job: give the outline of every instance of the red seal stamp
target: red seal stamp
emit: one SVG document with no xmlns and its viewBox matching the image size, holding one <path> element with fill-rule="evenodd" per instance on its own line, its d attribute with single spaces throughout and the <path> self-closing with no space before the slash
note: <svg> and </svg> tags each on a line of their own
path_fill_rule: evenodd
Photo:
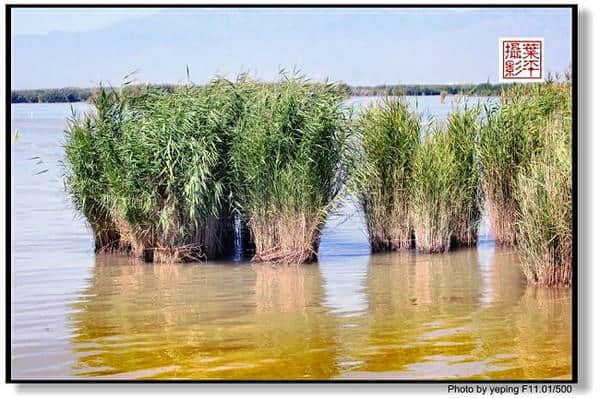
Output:
<svg viewBox="0 0 600 398">
<path fill-rule="evenodd" d="M 523 37 L 519 38 L 500 38 L 499 43 L 499 82 L 541 82 L 544 80 L 543 75 L 543 51 L 544 43 L 543 38 L 530 38 Z"/>
</svg>

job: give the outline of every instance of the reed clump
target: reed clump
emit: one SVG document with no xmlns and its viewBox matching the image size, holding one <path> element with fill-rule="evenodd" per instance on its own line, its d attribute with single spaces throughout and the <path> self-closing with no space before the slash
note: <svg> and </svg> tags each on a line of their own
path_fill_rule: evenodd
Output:
<svg viewBox="0 0 600 398">
<path fill-rule="evenodd" d="M 116 91 L 101 89 L 98 95 L 92 99 L 95 111 L 82 116 L 73 114 L 66 132 L 65 157 L 65 185 L 75 207 L 87 220 L 92 229 L 95 240 L 96 252 L 113 251 L 118 250 L 125 251 L 129 250 L 129 244 L 121 239 L 118 227 L 112 216 L 112 198 L 107 192 L 109 181 L 109 176 L 106 171 L 106 166 L 115 150 L 105 153 L 102 149 L 106 147 L 109 141 L 120 132 L 126 100 Z"/>
<path fill-rule="evenodd" d="M 492 231 L 498 245 L 516 245 L 519 206 L 516 197 L 516 188 L 519 171 L 530 161 L 532 155 L 540 145 L 541 132 L 549 116 L 556 110 L 564 111 L 570 99 L 570 90 L 565 88 L 570 84 L 550 82 L 542 84 L 523 86 L 516 86 L 502 94 L 498 105 L 487 107 L 487 119 L 482 128 L 478 142 L 478 155 L 482 167 L 481 186 L 489 213 Z"/>
<path fill-rule="evenodd" d="M 447 131 L 441 125 L 436 125 L 424 136 L 416 153 L 413 170 L 413 185 L 410 209 L 411 220 L 414 228 L 416 247 L 420 252 L 437 253 L 449 251 L 457 210 L 457 199 L 460 194 L 460 183 L 459 164 L 452 147 L 452 141 Z"/>
<path fill-rule="evenodd" d="M 350 115 L 343 103 L 338 85 L 317 83 L 296 75 L 283 75 L 277 83 L 261 83 L 243 76 L 233 83 L 220 78 L 205 86 L 186 85 L 169 91 L 150 88 L 142 90 L 99 90 L 93 101 L 95 112 L 72 119 L 66 134 L 65 183 L 75 205 L 88 220 L 95 234 L 97 251 L 116 250 L 150 261 L 182 261 L 214 258 L 231 251 L 234 239 L 233 224 L 237 219 L 239 229 L 248 230 L 246 246 L 255 248 L 254 261 L 302 263 L 315 260 L 322 226 L 348 174 L 346 162 Z"/>
<path fill-rule="evenodd" d="M 516 244 L 522 256 L 522 268 L 530 283 L 548 286 L 569 286 L 572 282 L 572 171 L 571 157 L 572 117 L 571 84 L 568 80 L 564 82 L 551 82 L 523 87 L 517 86 L 502 96 L 499 106 L 490 110 L 477 146 L 482 168 L 482 187 L 490 214 L 492 229 L 498 244 L 511 245 Z"/>
<path fill-rule="evenodd" d="M 361 148 L 359 154 L 359 162 L 355 175 L 359 203 L 365 215 L 366 225 L 372 252 L 409 249 L 413 246 L 413 234 L 409 212 L 412 192 L 414 159 L 420 140 L 420 117 L 411 111 L 408 101 L 402 97 L 388 97 L 364 110 L 356 123 L 358 134 L 358 144 Z"/>
<path fill-rule="evenodd" d="M 342 104 L 342 99 L 335 84 L 318 84 L 296 75 L 283 75 L 279 83 L 267 85 L 247 81 L 239 88 L 244 91 L 245 101 L 244 115 L 234 130 L 231 154 L 231 166 L 235 188 L 234 197 L 238 208 L 249 228 L 255 248 L 253 261 L 296 263 L 316 261 L 321 230 L 348 173 L 344 165 L 348 142 L 347 111 Z"/>
<path fill-rule="evenodd" d="M 540 147 L 534 154 L 527 170 L 519 174 L 517 194 L 516 196 L 519 209 L 517 243 L 523 258 L 522 267 L 529 282 L 546 286 L 570 286 L 572 281 L 572 210 L 571 115 L 557 112 L 549 120 L 542 132 Z"/>
<path fill-rule="evenodd" d="M 482 197 L 480 182 L 480 171 L 476 154 L 476 143 L 480 128 L 479 121 L 481 110 L 479 106 L 468 106 L 457 101 L 455 110 L 449 115 L 446 127 L 448 138 L 455 163 L 458 176 L 456 181 L 457 195 L 454 199 L 454 205 L 455 209 L 452 224 L 452 243 L 459 247 L 470 247 L 476 245 L 479 227 L 481 219 Z"/>
<path fill-rule="evenodd" d="M 89 221 L 96 239 L 96 251 L 115 250 L 127 252 L 146 261 L 181 261 L 213 258 L 223 253 L 232 239 L 229 210 L 230 182 L 227 165 L 229 134 L 239 115 L 235 91 L 229 82 L 217 80 L 205 87 L 184 86 L 172 93 L 156 90 L 133 96 L 126 95 L 120 90 L 101 90 L 93 101 L 96 111 L 81 118 L 73 118 L 66 132 L 66 186 L 76 206 Z"/>
<path fill-rule="evenodd" d="M 336 84 L 316 83 L 300 76 L 284 74 L 277 83 L 262 83 L 243 76 L 234 83 L 220 78 L 204 86 L 185 85 L 169 91 L 153 88 L 118 90 L 100 88 L 91 100 L 96 111 L 80 116 L 74 115 L 66 131 L 65 158 L 65 184 L 76 208 L 86 217 L 94 233 L 97 252 L 116 251 L 155 262 L 209 259 L 230 253 L 234 242 L 233 222 L 246 232 L 245 244 L 254 250 L 254 261 L 297 263 L 316 261 L 322 227 L 350 177 L 365 216 L 372 252 L 407 249 L 415 245 L 420 252 L 447 252 L 452 246 L 475 246 L 484 200 L 488 208 L 492 229 L 499 246 L 517 244 L 523 256 L 523 270 L 532 283 L 547 285 L 570 285 L 572 272 L 571 84 L 555 82 L 513 88 L 503 94 L 498 105 L 486 108 L 486 120 L 480 121 L 481 107 L 457 107 L 444 124 L 433 124 L 423 136 L 421 117 L 412 111 L 405 98 L 388 98 L 365 110 L 352 124 L 350 110 L 343 105 L 343 90 Z"/>
</svg>

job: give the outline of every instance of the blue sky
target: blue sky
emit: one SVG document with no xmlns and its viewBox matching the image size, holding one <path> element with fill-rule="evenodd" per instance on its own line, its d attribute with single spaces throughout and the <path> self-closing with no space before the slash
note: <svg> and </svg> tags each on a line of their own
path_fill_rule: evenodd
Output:
<svg viewBox="0 0 600 398">
<path fill-rule="evenodd" d="M 125 9 L 52 9 L 21 8 L 12 10 L 12 37 L 11 64 L 13 89 L 61 87 L 71 86 L 90 87 L 102 82 L 118 85 L 124 75 L 136 69 L 139 82 L 175 83 L 186 81 L 186 64 L 190 67 L 192 81 L 204 83 L 217 74 L 232 77 L 241 72 L 249 72 L 258 79 L 273 80 L 280 69 L 297 67 L 311 77 L 345 82 L 355 85 L 431 83 L 474 83 L 498 80 L 498 38 L 504 36 L 545 37 L 545 71 L 564 72 L 571 63 L 571 18 L 569 9 L 406 9 Z"/>
</svg>

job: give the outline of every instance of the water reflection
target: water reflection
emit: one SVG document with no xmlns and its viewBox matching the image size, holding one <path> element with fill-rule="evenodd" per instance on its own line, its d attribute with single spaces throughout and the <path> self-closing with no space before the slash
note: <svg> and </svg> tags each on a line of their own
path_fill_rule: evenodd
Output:
<svg viewBox="0 0 600 398">
<path fill-rule="evenodd" d="M 528 289 L 518 271 L 518 254 L 509 250 L 497 250 L 484 246 L 478 249 L 460 251 L 443 256 L 395 253 L 371 256 L 366 285 L 369 307 L 365 318 L 355 321 L 358 329 L 344 335 L 353 344 L 345 343 L 351 349 L 345 356 L 352 365 L 340 376 L 344 378 L 379 378 L 412 379 L 459 378 L 463 379 L 570 378 L 571 372 L 570 290 Z M 481 264 L 480 258 L 489 260 L 486 264 Z"/>
<path fill-rule="evenodd" d="M 480 243 L 478 248 L 479 266 L 479 271 L 483 280 L 483 287 L 480 301 L 483 307 L 492 306 L 490 305 L 508 307 L 516 304 L 526 285 L 526 281 L 524 278 L 520 269 L 520 261 L 518 253 L 509 249 L 495 248 L 493 241 Z"/>
<path fill-rule="evenodd" d="M 395 253 L 373 256 L 370 261 L 367 282 L 369 306 L 368 318 L 366 322 L 367 336 L 365 343 L 368 349 L 363 349 L 355 355 L 364 363 L 353 376 L 360 376 L 361 372 L 397 372 L 397 376 L 416 376 L 412 366 L 430 362 L 435 357 L 456 357 L 469 352 L 473 347 L 468 321 L 468 317 L 477 307 L 477 273 L 474 272 L 473 251 L 465 251 L 446 256 L 423 256 L 412 253 Z M 432 375 L 421 375 L 427 377 Z"/>
<path fill-rule="evenodd" d="M 346 198 L 346 203 L 334 214 L 330 216 L 323 231 L 321 244 L 319 248 L 319 266 L 323 274 L 325 295 L 325 305 L 334 314 L 341 317 L 351 317 L 361 315 L 367 308 L 367 299 L 365 289 L 365 282 L 370 254 L 370 248 L 365 229 L 363 212 L 353 200 Z"/>
<path fill-rule="evenodd" d="M 363 257 L 347 259 L 343 264 L 323 264 L 322 269 L 325 285 L 325 291 L 326 293 L 325 306 L 330 309 L 331 313 L 339 317 L 352 317 L 362 315 L 368 307 L 368 302 L 365 290 L 364 282 L 367 276 L 367 259 Z"/>
<path fill-rule="evenodd" d="M 73 368 L 73 375 L 118 378 L 272 379 L 349 377 L 354 378 L 530 378 L 571 377 L 571 301 L 570 290 L 532 289 L 514 277 L 518 257 L 510 250 L 491 250 L 486 258 L 474 248 L 445 255 L 418 255 L 414 253 L 391 253 L 370 256 L 367 264 L 349 262 L 347 272 L 357 274 L 343 281 L 344 264 L 282 266 L 223 263 L 157 265 L 134 263 L 124 257 L 98 256 L 89 284 L 75 304 L 71 316 L 73 349 L 78 358 Z"/>
<path fill-rule="evenodd" d="M 160 265 L 132 263 L 125 259 L 113 256 L 99 256 L 89 287 L 82 294 L 82 300 L 74 305 L 79 311 L 71 316 L 77 336 L 73 339 L 75 349 L 80 355 L 75 371 L 78 376 L 177 378 L 298 378 L 308 376 L 328 379 L 335 370 L 335 338 L 332 320 L 320 305 L 323 295 L 321 275 L 317 266 L 272 267 L 268 265 L 234 266 L 228 264 Z"/>
<path fill-rule="evenodd" d="M 133 263 L 122 257 L 99 256 L 88 285 L 71 314 L 73 348 L 78 357 L 73 373 L 78 376 L 157 378 L 206 378 L 210 379 L 367 377 L 374 378 L 530 378 L 569 377 L 571 372 L 570 290 L 532 289 L 513 277 L 516 255 L 508 250 L 493 250 L 488 264 L 482 265 L 477 250 L 465 250 L 442 256 L 394 253 L 371 256 L 365 267 L 356 262 L 357 275 L 350 283 L 334 284 L 343 267 L 312 265 L 288 266 L 219 264 L 157 265 Z M 343 297 L 365 298 L 342 306 Z M 337 296 L 327 292 L 333 290 L 339 291 Z"/>
<path fill-rule="evenodd" d="M 566 379 L 570 378 L 572 370 L 571 356 L 572 344 L 571 318 L 572 314 L 572 293 L 571 289 L 555 288 L 544 288 L 528 287 L 521 299 L 515 321 L 516 335 L 515 340 L 515 356 L 521 364 L 521 370 L 519 377 L 526 379 L 532 379 L 555 378 Z"/>
<path fill-rule="evenodd" d="M 480 342 L 473 354 L 473 359 L 489 364 L 485 377 L 510 379 L 545 378 L 571 378 L 571 333 L 570 326 L 571 290 L 540 289 L 528 286 L 519 270 L 519 257 L 515 251 L 504 249 L 494 249 L 483 272 L 485 287 L 482 308 L 473 315 L 473 325 Z"/>
<path fill-rule="evenodd" d="M 253 267 L 256 274 L 256 310 L 258 315 L 255 324 L 248 326 L 249 330 L 254 330 L 254 336 L 257 347 L 257 352 L 249 354 L 251 358 L 258 354 L 264 364 L 259 371 L 250 375 L 255 378 L 280 379 L 293 378 L 329 378 L 337 372 L 335 360 L 337 347 L 334 319 L 322 305 L 324 293 L 322 276 L 318 265 L 304 265 L 274 266 L 267 264 L 260 264 Z"/>
</svg>

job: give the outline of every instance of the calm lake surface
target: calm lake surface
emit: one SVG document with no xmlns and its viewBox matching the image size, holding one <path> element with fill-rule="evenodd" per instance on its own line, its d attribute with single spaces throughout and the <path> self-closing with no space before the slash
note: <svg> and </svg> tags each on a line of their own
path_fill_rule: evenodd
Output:
<svg viewBox="0 0 600 398">
<path fill-rule="evenodd" d="M 322 238 L 318 264 L 293 266 L 223 262 L 166 265 L 142 264 L 117 255 L 94 255 L 92 235 L 81 218 L 76 215 L 63 191 L 61 166 L 64 120 L 70 113 L 71 104 L 13 104 L 11 133 L 20 132 L 11 142 L 12 160 L 12 244 L 12 374 L 14 378 L 188 378 L 199 379 L 444 378 L 560 378 L 569 379 L 572 371 L 571 290 L 528 288 L 520 272 L 518 255 L 512 250 L 495 248 L 484 222 L 478 248 L 441 255 L 402 253 L 370 255 L 361 213 L 350 203 L 339 214 L 330 216 Z M 420 111 L 443 118 L 451 108 L 451 100 L 441 105 L 437 96 L 417 98 Z M 374 98 L 354 98 L 349 101 L 359 107 Z M 76 109 L 85 110 L 85 104 L 72 104 Z"/>
</svg>

